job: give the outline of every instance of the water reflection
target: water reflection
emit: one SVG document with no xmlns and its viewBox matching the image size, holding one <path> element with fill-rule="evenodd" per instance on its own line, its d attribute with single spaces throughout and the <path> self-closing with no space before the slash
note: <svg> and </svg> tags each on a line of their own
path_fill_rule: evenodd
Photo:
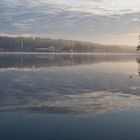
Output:
<svg viewBox="0 0 140 140">
<path fill-rule="evenodd" d="M 1 54 L 0 57 L 0 69 L 14 69 L 12 70 L 33 69 L 43 67 L 53 67 L 60 66 L 58 67 L 66 66 L 70 66 L 83 65 L 87 64 L 87 65 L 96 63 L 109 62 L 127 62 L 134 61 L 135 57 L 135 55 L 97 55 L 91 55 L 87 54 L 83 55 L 72 54 L 74 55 L 68 54 L 70 55 L 61 54 L 57 55 L 53 54 L 35 54 L 37 55 L 31 54 L 26 55 L 24 54 L 15 55 L 9 54 Z"/>
<path fill-rule="evenodd" d="M 0 110 L 0 112 L 10 111 L 19 112 L 23 111 L 35 113 L 42 113 L 61 114 L 69 114 L 79 116 L 89 116 L 93 117 L 104 113 L 110 111 L 121 111 L 132 108 L 133 107 L 140 106 L 140 97 L 135 95 L 125 94 L 120 93 L 114 94 L 116 93 L 107 92 L 101 91 L 103 92 L 97 92 L 81 94 L 71 95 L 54 95 L 53 93 L 49 93 L 49 99 L 47 94 L 47 96 L 42 98 L 30 97 L 26 98 L 22 97 L 22 99 L 16 99 L 16 97 L 10 97 L 5 103 L 1 103 Z M 12 103 L 12 105 L 10 100 L 14 101 L 14 103 Z M 19 103 L 19 100 L 22 100 L 22 103 Z M 8 101 L 9 102 L 11 103 L 9 105 Z"/>
<path fill-rule="evenodd" d="M 117 111 L 129 109 L 133 107 L 140 106 L 140 98 L 139 94 L 140 86 L 139 84 L 140 80 L 137 75 L 137 65 L 136 60 L 139 64 L 139 58 L 133 55 L 66 55 L 43 55 L 0 55 L 0 80 L 0 111 L 3 112 L 7 111 L 22 112 L 22 111 L 31 112 L 58 114 L 65 114 L 83 116 L 93 116 L 100 115 L 106 112 L 113 111 Z M 129 79 L 130 74 L 133 78 Z"/>
<path fill-rule="evenodd" d="M 138 73 L 140 78 L 140 56 L 138 57 L 137 57 L 138 69 Z"/>
</svg>

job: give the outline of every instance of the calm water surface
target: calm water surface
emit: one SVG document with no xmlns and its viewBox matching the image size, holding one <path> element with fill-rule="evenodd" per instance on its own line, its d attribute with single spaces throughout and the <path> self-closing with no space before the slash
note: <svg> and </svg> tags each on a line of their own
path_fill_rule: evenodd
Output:
<svg viewBox="0 0 140 140">
<path fill-rule="evenodd" d="M 3 140 L 79 140 L 125 140 L 140 139 L 140 79 L 139 75 L 140 71 L 140 57 L 137 55 L 97 55 L 93 54 L 91 55 L 87 54 L 83 55 L 69 54 L 0 54 L 0 139 Z"/>
</svg>

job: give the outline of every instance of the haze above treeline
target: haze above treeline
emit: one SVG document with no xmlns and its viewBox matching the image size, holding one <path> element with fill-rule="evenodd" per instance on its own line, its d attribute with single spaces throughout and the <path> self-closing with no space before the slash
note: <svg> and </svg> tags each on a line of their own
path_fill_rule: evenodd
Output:
<svg viewBox="0 0 140 140">
<path fill-rule="evenodd" d="M 131 53 L 136 52 L 136 46 L 132 46 L 116 45 L 106 45 L 94 43 L 83 41 L 68 40 L 58 39 L 45 38 L 35 37 L 25 37 L 21 36 L 17 37 L 13 36 L 9 37 L 10 36 L 0 36 L 0 51 L 3 52 L 69 52 L 67 53 L 71 52 L 80 53 L 80 52 L 85 53 Z"/>
</svg>

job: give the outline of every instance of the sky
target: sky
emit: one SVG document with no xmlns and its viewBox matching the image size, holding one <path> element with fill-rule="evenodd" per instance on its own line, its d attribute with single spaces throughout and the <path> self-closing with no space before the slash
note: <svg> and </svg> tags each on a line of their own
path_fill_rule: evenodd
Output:
<svg viewBox="0 0 140 140">
<path fill-rule="evenodd" d="M 24 35 L 44 37 L 51 38 L 57 38 L 73 40 L 79 40 L 105 44 L 115 44 L 134 45 L 138 44 L 138 37 L 137 37 L 140 32 L 140 0 L 0 0 L 0 35 Z"/>
</svg>

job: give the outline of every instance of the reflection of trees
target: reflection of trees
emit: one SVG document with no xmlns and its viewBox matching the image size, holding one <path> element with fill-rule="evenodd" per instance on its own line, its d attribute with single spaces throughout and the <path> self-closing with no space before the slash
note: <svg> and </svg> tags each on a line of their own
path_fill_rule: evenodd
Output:
<svg viewBox="0 0 140 140">
<path fill-rule="evenodd" d="M 140 49 L 140 45 L 138 45 L 136 50 L 139 51 Z"/>
<path fill-rule="evenodd" d="M 0 58 L 0 68 L 11 68 L 24 69 L 28 68 L 29 69 L 35 68 L 44 67 L 67 66 L 80 65 L 91 64 L 105 62 L 110 62 L 127 61 L 131 61 L 136 58 L 134 56 L 118 55 L 87 55 L 89 54 L 83 55 L 55 55 L 49 54 L 43 55 L 39 54 L 41 55 L 1 55 Z"/>
<path fill-rule="evenodd" d="M 138 73 L 140 77 L 140 55 L 137 59 L 138 67 Z"/>
</svg>

